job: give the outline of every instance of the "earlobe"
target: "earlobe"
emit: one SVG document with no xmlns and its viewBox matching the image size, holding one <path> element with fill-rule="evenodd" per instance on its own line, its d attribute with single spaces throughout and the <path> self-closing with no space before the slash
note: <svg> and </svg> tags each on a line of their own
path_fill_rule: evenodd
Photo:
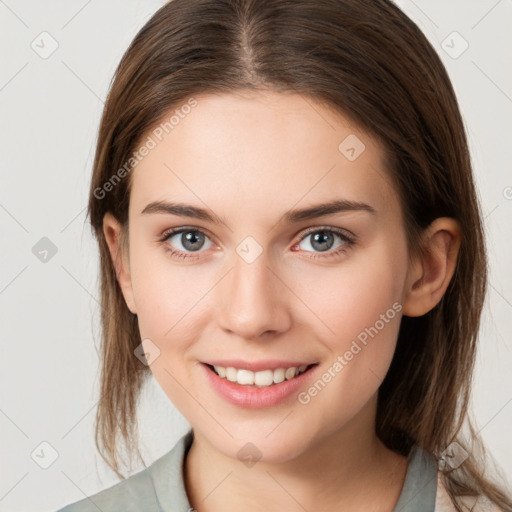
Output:
<svg viewBox="0 0 512 512">
<path fill-rule="evenodd" d="M 103 231 L 109 250 L 112 262 L 114 266 L 118 282 L 123 294 L 127 306 L 133 314 L 136 314 L 136 310 L 132 287 L 130 269 L 127 246 L 124 245 L 122 227 L 117 219 L 109 212 L 104 215 L 103 222 Z"/>
<path fill-rule="evenodd" d="M 413 317 L 422 316 L 431 310 L 439 303 L 447 289 L 455 271 L 461 240 L 461 232 L 459 223 L 455 219 L 444 217 L 436 219 L 426 230 L 423 239 L 423 249 L 418 257 L 410 264 L 406 286 L 403 311 L 403 315 Z"/>
</svg>

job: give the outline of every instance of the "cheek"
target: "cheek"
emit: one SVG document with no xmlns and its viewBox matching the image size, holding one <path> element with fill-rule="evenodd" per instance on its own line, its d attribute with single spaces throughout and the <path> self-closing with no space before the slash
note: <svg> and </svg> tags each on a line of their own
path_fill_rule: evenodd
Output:
<svg viewBox="0 0 512 512">
<path fill-rule="evenodd" d="M 190 422 L 194 422 L 194 408 L 189 395 L 183 389 L 188 389 L 193 381 L 194 368 L 187 364 L 188 353 L 195 341 L 201 339 L 205 321 L 205 297 L 212 283 L 205 281 L 209 277 L 196 266 L 178 266 L 167 258 L 162 251 L 148 251 L 140 250 L 133 253 L 131 273 L 141 339 L 150 339 L 158 348 L 158 355 L 150 365 L 151 373 L 177 409 L 183 413 Z"/>
<path fill-rule="evenodd" d="M 386 374 L 394 354 L 402 314 L 401 293 L 406 273 L 407 252 L 404 245 L 392 247 L 382 243 L 352 259 L 348 259 L 336 269 L 317 268 L 309 271 L 307 279 L 300 280 L 301 293 L 308 298 L 307 306 L 317 314 L 321 322 L 316 321 L 318 338 L 330 354 L 326 365 L 327 372 L 320 376 L 321 381 L 316 387 L 320 392 L 311 390 L 317 405 L 323 404 L 323 409 L 333 422 L 340 422 L 340 411 L 349 418 L 358 411 L 377 390 Z M 342 409 L 333 409 L 328 403 L 337 403 Z"/>
<path fill-rule="evenodd" d="M 295 275 L 287 278 L 296 283 L 294 289 L 303 300 L 308 309 L 318 317 L 318 333 L 323 334 L 323 338 L 334 350 L 341 350 L 362 332 L 376 323 L 381 327 L 380 317 L 385 314 L 386 328 L 381 331 L 392 331 L 386 327 L 392 324 L 397 312 L 396 304 L 400 304 L 406 272 L 407 253 L 404 243 L 393 246 L 382 242 L 373 244 L 372 248 L 356 252 L 336 266 L 326 267 L 310 265 L 293 271 Z M 314 314 L 308 313 L 309 317 L 314 321 Z"/>
<path fill-rule="evenodd" d="M 193 339 L 194 331 L 198 329 L 198 323 L 193 321 L 201 310 L 201 301 L 208 292 L 207 270 L 193 265 L 178 266 L 168 258 L 163 249 L 152 249 L 142 247 L 135 247 L 131 257 L 131 274 L 134 299 L 136 304 L 141 336 L 159 341 L 172 338 L 174 342 L 170 345 L 166 344 L 165 350 L 171 349 L 176 350 L 189 339 Z M 187 336 L 179 335 L 187 331 Z"/>
</svg>

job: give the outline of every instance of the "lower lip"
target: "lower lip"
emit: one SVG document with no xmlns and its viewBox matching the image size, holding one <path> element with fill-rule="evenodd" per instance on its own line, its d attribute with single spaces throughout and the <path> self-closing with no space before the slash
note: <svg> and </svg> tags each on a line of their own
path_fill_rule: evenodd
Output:
<svg viewBox="0 0 512 512">
<path fill-rule="evenodd" d="M 231 403 L 242 408 L 256 409 L 260 409 L 276 405 L 288 398 L 300 389 L 305 383 L 315 369 L 316 365 L 291 380 L 286 380 L 281 383 L 266 387 L 258 388 L 239 384 L 220 377 L 205 364 L 201 364 L 205 371 L 212 386 L 220 395 Z"/>
</svg>

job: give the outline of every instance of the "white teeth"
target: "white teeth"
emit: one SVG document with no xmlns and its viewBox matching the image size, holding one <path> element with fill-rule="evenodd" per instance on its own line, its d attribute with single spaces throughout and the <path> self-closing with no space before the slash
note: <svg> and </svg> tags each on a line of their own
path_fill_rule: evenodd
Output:
<svg viewBox="0 0 512 512">
<path fill-rule="evenodd" d="M 284 368 L 281 368 L 274 370 L 274 383 L 280 383 L 284 381 L 285 379 L 285 370 Z"/>
<path fill-rule="evenodd" d="M 254 372 L 243 369 L 239 369 L 237 375 L 237 381 L 239 384 L 246 385 L 253 385 L 255 381 L 255 376 Z"/>
<path fill-rule="evenodd" d="M 287 369 L 286 368 L 285 376 L 287 380 L 289 380 L 295 377 L 296 375 L 297 368 L 296 367 L 292 367 Z"/>
<path fill-rule="evenodd" d="M 254 374 L 254 383 L 259 386 L 269 386 L 273 384 L 274 378 L 274 374 L 273 370 L 266 370 L 264 371 L 259 371 L 255 373 Z M 239 372 L 241 371 L 243 370 L 239 370 Z"/>
<path fill-rule="evenodd" d="M 232 367 L 227 367 L 229 368 L 226 368 L 226 379 L 232 382 L 236 382 L 237 380 L 237 371 L 236 369 Z"/>
<path fill-rule="evenodd" d="M 273 370 L 270 369 L 256 372 L 243 369 L 237 369 L 233 367 L 224 367 L 216 365 L 214 367 L 215 372 L 222 378 L 226 378 L 229 382 L 236 382 L 239 384 L 260 387 L 266 387 L 283 382 L 283 381 L 292 379 L 306 370 L 307 365 L 302 365 L 298 367 L 280 368 Z"/>
<path fill-rule="evenodd" d="M 219 376 L 225 378 L 226 376 L 226 368 L 218 366 L 214 366 L 215 371 L 216 371 Z"/>
</svg>

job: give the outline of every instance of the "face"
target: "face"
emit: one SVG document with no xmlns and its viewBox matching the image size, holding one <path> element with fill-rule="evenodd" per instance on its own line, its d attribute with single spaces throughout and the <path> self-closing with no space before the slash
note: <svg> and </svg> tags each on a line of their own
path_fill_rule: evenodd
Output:
<svg viewBox="0 0 512 512">
<path fill-rule="evenodd" d="M 398 332 L 409 264 L 400 201 L 384 168 L 384 150 L 375 140 L 344 117 L 303 96 L 272 92 L 244 93 L 196 96 L 197 104 L 163 138 L 160 130 L 146 133 L 157 143 L 133 170 L 129 212 L 129 261 L 123 292 L 130 309 L 137 314 L 144 346 L 150 354 L 150 369 L 164 391 L 197 432 L 221 452 L 234 458 L 247 441 L 257 446 L 264 461 L 287 461 L 339 432 L 374 405 L 376 393 L 393 357 Z"/>
</svg>

